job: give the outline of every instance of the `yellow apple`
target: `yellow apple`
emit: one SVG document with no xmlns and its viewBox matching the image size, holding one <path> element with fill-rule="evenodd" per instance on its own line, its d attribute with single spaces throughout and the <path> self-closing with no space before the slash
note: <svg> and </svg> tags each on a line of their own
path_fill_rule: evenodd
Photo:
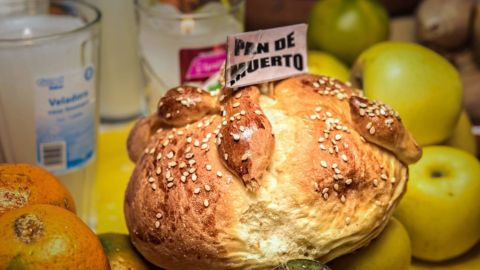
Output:
<svg viewBox="0 0 480 270">
<path fill-rule="evenodd" d="M 480 238 L 480 162 L 473 156 L 467 152 L 456 148 L 445 146 L 429 146 L 423 148 L 423 155 L 419 162 L 410 166 L 410 179 L 408 184 L 407 191 L 396 210 L 395 215 L 405 227 L 409 233 L 412 244 L 412 253 L 414 257 L 424 260 L 436 262 L 443 261 L 462 255 L 475 245 Z"/>
<path fill-rule="evenodd" d="M 360 249 L 355 252 L 338 258 L 327 264 L 334 270 L 407 270 L 410 268 L 411 254 L 411 250 L 409 237 L 405 229 L 401 223 L 393 217 L 387 225 L 383 232 L 367 246 Z"/>
<path fill-rule="evenodd" d="M 360 55 L 352 69 L 351 80 L 354 85 L 363 89 L 366 96 L 372 99 L 379 100 L 391 106 L 400 114 L 405 125 L 420 145 L 438 144 L 443 142 L 451 136 L 461 112 L 462 108 L 462 85 L 458 72 L 446 59 L 429 49 L 416 44 L 400 42 L 383 42 L 369 48 Z"/>
<path fill-rule="evenodd" d="M 313 74 L 330 76 L 345 82 L 349 79 L 349 70 L 347 66 L 330 54 L 319 51 L 308 51 L 308 66 L 309 72 Z"/>
<path fill-rule="evenodd" d="M 444 144 L 464 150 L 472 154 L 473 155 L 477 155 L 477 145 L 475 136 L 472 132 L 472 125 L 470 120 L 466 112 L 462 110 L 462 112 L 455 128 L 452 135 Z"/>
<path fill-rule="evenodd" d="M 430 263 L 416 260 L 412 261 L 411 270 L 476 270 L 480 269 L 480 245 L 476 245 L 474 248 L 464 255 L 460 257 L 446 262 L 438 263 Z"/>
</svg>

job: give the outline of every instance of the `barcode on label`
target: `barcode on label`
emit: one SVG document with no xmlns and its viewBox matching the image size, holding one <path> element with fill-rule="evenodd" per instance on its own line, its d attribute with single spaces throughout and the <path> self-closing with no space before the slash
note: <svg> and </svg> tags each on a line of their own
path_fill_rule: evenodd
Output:
<svg viewBox="0 0 480 270">
<path fill-rule="evenodd" d="M 41 144 L 41 159 L 43 166 L 47 167 L 48 168 L 64 168 L 65 166 L 66 153 L 65 152 L 65 143 L 64 141 L 61 141 L 57 142 L 45 143 Z"/>
</svg>

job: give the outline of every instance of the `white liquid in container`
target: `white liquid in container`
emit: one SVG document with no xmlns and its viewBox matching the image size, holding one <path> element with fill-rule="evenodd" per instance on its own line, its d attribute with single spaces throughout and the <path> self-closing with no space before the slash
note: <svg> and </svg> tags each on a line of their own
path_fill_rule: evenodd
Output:
<svg viewBox="0 0 480 270">
<path fill-rule="evenodd" d="M 95 79 L 98 38 L 92 36 L 92 32 L 85 30 L 79 32 L 59 35 L 54 38 L 25 40 L 11 44 L 5 41 L 0 43 L 0 159 L 9 162 L 39 164 L 58 176 L 74 197 L 79 216 L 90 225 L 93 225 L 92 206 L 92 196 L 95 173 L 95 162 L 97 119 Z M 40 15 L 0 19 L 0 40 L 11 39 L 30 38 L 71 31 L 84 25 L 83 21 L 74 17 Z"/>
<path fill-rule="evenodd" d="M 102 120 L 119 121 L 130 119 L 141 114 L 144 109 L 144 92 L 141 78 L 140 63 L 138 55 L 137 34 L 133 0 L 86 0 L 98 7 L 102 13 L 101 71 L 102 77 L 99 87 L 100 105 L 100 116 Z"/>
<path fill-rule="evenodd" d="M 187 15 L 183 15 L 172 5 L 158 3 L 150 9 L 156 16 L 149 16 L 144 13 L 140 12 L 139 21 L 139 41 L 140 49 L 145 71 L 150 81 L 149 89 L 155 93 L 150 93 L 150 108 L 155 108 L 159 98 L 166 90 L 181 84 L 181 67 L 180 50 L 186 51 L 204 48 L 208 48 L 225 44 L 227 35 L 242 32 L 243 28 L 242 22 L 232 14 L 225 10 L 221 3 L 212 2 L 207 4 L 203 7 L 202 12 L 212 14 L 201 17 L 195 17 L 195 12 L 191 18 Z"/>
</svg>

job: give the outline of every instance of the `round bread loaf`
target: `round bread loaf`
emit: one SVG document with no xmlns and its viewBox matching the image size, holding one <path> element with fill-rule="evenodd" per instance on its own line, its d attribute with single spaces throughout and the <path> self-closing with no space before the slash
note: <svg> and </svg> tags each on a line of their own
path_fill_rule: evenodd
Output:
<svg viewBox="0 0 480 270">
<path fill-rule="evenodd" d="M 420 148 L 402 124 L 398 114 L 386 105 L 364 99 L 358 90 L 332 78 L 309 75 L 303 75 L 272 83 L 233 90 L 224 88 L 215 102 L 202 90 L 191 87 L 180 87 L 169 90 L 159 103 L 158 112 L 138 122 L 129 136 L 128 147 L 131 157 L 139 157 L 126 191 L 124 211 L 132 242 L 144 257 L 156 265 L 168 269 L 269 269 L 290 259 L 301 258 L 315 259 L 324 262 L 353 251 L 367 244 L 381 232 L 405 190 L 408 174 L 407 165 L 419 159 L 422 154 Z M 189 124 L 184 119 L 191 119 Z"/>
</svg>

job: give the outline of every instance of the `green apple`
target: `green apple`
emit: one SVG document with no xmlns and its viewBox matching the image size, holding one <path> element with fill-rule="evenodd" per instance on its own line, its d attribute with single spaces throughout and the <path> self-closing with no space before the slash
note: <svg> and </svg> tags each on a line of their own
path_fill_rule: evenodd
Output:
<svg viewBox="0 0 480 270">
<path fill-rule="evenodd" d="M 420 145 L 438 144 L 443 142 L 451 136 L 461 112 L 462 108 L 462 87 L 461 80 L 457 71 L 446 59 L 431 50 L 416 44 L 399 42 L 384 42 L 373 46 L 361 54 L 352 69 L 351 80 L 355 86 L 363 88 L 365 95 L 372 99 L 379 100 L 391 106 L 399 112 L 406 126 Z"/>
<path fill-rule="evenodd" d="M 407 190 L 394 215 L 403 223 L 411 238 L 413 256 L 420 259 L 430 261 L 444 261 L 458 256 L 464 253 L 474 246 L 480 238 L 480 162 L 468 152 L 447 146 L 428 146 L 423 149 L 423 155 L 419 162 L 410 166 L 410 179 Z"/>
<path fill-rule="evenodd" d="M 388 39 L 389 31 L 389 20 L 386 10 L 375 0 L 319 0 L 314 6 L 309 19 L 308 41 L 312 49 L 318 49 L 333 54 L 341 60 L 349 64 L 351 64 L 362 51 L 374 44 Z"/>
<path fill-rule="evenodd" d="M 367 246 L 360 249 L 355 252 L 338 258 L 327 264 L 334 270 L 378 270 L 382 269 L 395 270 L 407 270 L 410 268 L 411 254 L 411 249 L 409 237 L 405 229 L 401 223 L 393 217 L 387 225 L 383 232 Z"/>
<path fill-rule="evenodd" d="M 465 150 L 473 155 L 477 155 L 477 145 L 475 136 L 472 132 L 472 125 L 470 120 L 466 112 L 462 110 L 462 112 L 455 128 L 451 137 L 443 144 Z"/>
<path fill-rule="evenodd" d="M 349 79 L 349 70 L 347 66 L 330 54 L 319 51 L 308 51 L 308 66 L 309 72 L 313 74 L 330 76 L 345 82 Z"/>
<path fill-rule="evenodd" d="M 110 266 L 112 270 L 125 270 L 129 269 L 140 270 L 145 270 L 154 269 L 153 265 L 144 259 L 131 243 L 129 235 L 125 234 L 117 233 L 105 233 L 103 234 L 99 234 L 98 237 L 103 247 L 104 251 L 108 258 Z"/>
</svg>

